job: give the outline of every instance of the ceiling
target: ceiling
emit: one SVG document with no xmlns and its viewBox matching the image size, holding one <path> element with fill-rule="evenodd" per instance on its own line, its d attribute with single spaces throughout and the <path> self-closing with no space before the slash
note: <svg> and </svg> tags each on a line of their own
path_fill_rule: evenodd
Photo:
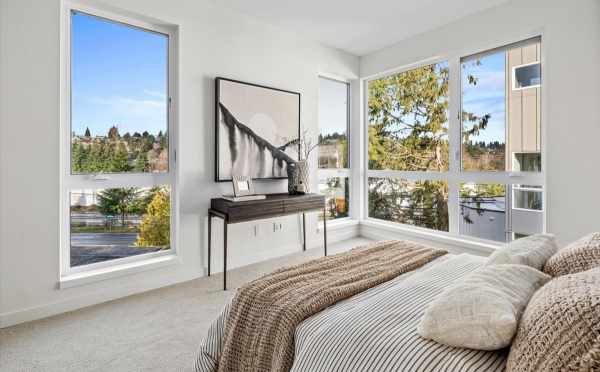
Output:
<svg viewBox="0 0 600 372">
<path fill-rule="evenodd" d="M 498 5 L 509 0 L 295 0 L 221 0 L 220 3 L 235 11 L 261 19 L 275 26 L 296 32 L 307 38 L 316 40 L 326 45 L 360 56 L 370 53 L 421 33 L 434 29 L 463 17 Z"/>
</svg>

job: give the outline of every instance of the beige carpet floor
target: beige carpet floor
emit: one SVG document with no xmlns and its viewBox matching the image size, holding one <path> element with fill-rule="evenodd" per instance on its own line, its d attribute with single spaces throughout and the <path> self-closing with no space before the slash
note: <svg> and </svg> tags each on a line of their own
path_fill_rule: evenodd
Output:
<svg viewBox="0 0 600 372">
<path fill-rule="evenodd" d="M 204 336 L 210 324 L 233 294 L 233 290 L 222 291 L 222 274 L 199 279 L 101 304 L 48 318 L 0 330 L 0 372 L 38 371 L 49 372 L 117 371 L 187 371 L 191 365 L 200 341 Z M 299 263 L 322 255 L 322 248 L 257 263 L 228 272 L 228 285 L 233 288 L 282 266 Z M 338 253 L 371 241 L 361 238 L 357 238 L 333 244 L 328 247 L 331 253 Z"/>
</svg>

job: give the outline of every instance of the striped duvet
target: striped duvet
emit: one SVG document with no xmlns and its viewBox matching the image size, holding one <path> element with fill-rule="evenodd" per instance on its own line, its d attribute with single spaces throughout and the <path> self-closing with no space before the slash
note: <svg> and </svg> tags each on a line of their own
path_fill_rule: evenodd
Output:
<svg viewBox="0 0 600 372">
<path fill-rule="evenodd" d="M 446 287 L 483 264 L 483 259 L 475 256 L 464 255 L 441 257 L 417 270 L 380 285 L 336 304 L 309 318 L 300 324 L 295 333 L 295 358 L 291 372 L 313 372 L 336 371 L 342 372 L 393 371 L 417 371 L 488 372 L 504 370 L 506 355 L 504 351 L 493 352 L 454 348 L 420 338 L 416 332 L 416 327 L 428 303 Z M 198 372 L 214 372 L 218 369 L 217 365 L 229 304 L 210 327 L 207 338 L 202 341 L 194 369 Z"/>
</svg>

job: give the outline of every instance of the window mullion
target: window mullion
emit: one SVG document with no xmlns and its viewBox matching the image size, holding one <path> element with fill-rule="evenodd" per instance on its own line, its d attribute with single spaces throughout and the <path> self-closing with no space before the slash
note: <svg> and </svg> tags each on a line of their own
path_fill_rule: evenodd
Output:
<svg viewBox="0 0 600 372">
<path fill-rule="evenodd" d="M 448 199 L 448 210 L 449 232 L 453 234 L 459 234 L 459 176 L 461 169 L 461 138 L 462 134 L 460 117 L 461 110 L 460 61 L 459 57 L 449 58 L 449 158 L 448 187 L 449 192 Z"/>
</svg>

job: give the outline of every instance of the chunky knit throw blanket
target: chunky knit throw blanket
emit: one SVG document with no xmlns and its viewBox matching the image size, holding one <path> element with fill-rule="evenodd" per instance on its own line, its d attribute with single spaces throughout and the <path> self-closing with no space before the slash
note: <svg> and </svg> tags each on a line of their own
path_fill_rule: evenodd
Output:
<svg viewBox="0 0 600 372">
<path fill-rule="evenodd" d="M 294 336 L 296 328 L 302 321 L 339 301 L 347 298 L 422 266 L 447 252 L 404 241 L 385 241 L 357 248 L 345 253 L 318 259 L 295 266 L 281 269 L 249 283 L 239 289 L 234 298 L 226 325 L 222 351 L 217 370 L 221 372 L 289 371 L 293 363 L 294 355 Z"/>
</svg>

